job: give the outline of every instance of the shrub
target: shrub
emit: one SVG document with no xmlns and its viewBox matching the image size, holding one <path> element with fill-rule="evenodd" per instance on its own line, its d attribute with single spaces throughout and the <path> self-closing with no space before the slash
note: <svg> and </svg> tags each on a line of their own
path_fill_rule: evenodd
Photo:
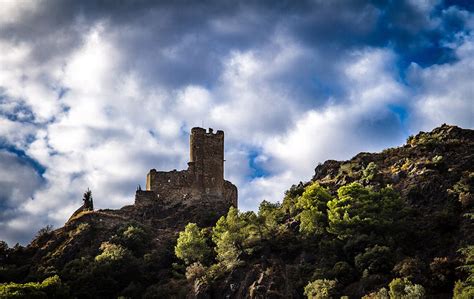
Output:
<svg viewBox="0 0 474 299">
<path fill-rule="evenodd" d="M 325 299 L 330 298 L 335 295 L 336 285 L 336 280 L 319 279 L 312 282 L 309 282 L 304 289 L 304 294 L 310 299 Z"/>
<path fill-rule="evenodd" d="M 341 283 L 346 284 L 353 281 L 356 275 L 355 270 L 349 263 L 343 261 L 339 261 L 334 265 L 332 270 L 333 274 L 334 277 Z"/>
<path fill-rule="evenodd" d="M 389 289 L 390 289 L 389 293 L 391 299 L 417 299 L 424 298 L 425 294 L 424 288 L 420 285 L 411 283 L 407 278 L 396 278 L 391 281 L 389 285 Z"/>
<path fill-rule="evenodd" d="M 100 250 L 102 250 L 102 253 L 95 257 L 96 262 L 105 263 L 109 262 L 111 263 L 118 262 L 126 258 L 130 257 L 130 253 L 127 249 L 120 245 L 108 242 L 103 242 L 100 247 Z"/>
<path fill-rule="evenodd" d="M 43 228 L 40 229 L 37 233 L 35 237 L 36 238 L 43 238 L 43 237 L 51 235 L 53 231 L 53 227 L 52 225 L 48 225 Z"/>
<path fill-rule="evenodd" d="M 199 262 L 197 262 L 190 265 L 186 268 L 186 275 L 185 273 L 186 278 L 189 282 L 193 282 L 197 280 L 205 277 L 206 273 L 207 270 L 205 266 L 204 266 Z"/>
<path fill-rule="evenodd" d="M 429 265 L 431 272 L 432 279 L 437 289 L 445 289 L 447 292 L 451 289 L 454 282 L 454 276 L 455 266 L 453 262 L 446 257 L 436 257 Z"/>
<path fill-rule="evenodd" d="M 389 272 L 392 268 L 392 254 L 390 248 L 383 246 L 376 245 L 370 248 L 366 248 L 365 252 L 360 254 L 355 257 L 355 264 L 358 270 L 361 271 L 368 270 L 370 274 L 379 273 L 384 273 Z"/>
<path fill-rule="evenodd" d="M 462 281 L 458 280 L 455 284 L 453 292 L 453 298 L 456 299 L 469 299 L 474 298 L 474 284 L 472 283 L 468 284 Z"/>
<path fill-rule="evenodd" d="M 138 225 L 134 224 L 130 224 L 121 230 L 121 234 L 119 238 L 121 244 L 125 246 L 135 252 L 141 252 L 149 245 L 151 238 L 148 232 L 144 229 Z"/>
<path fill-rule="evenodd" d="M 0 298 L 64 298 L 68 296 L 69 292 L 68 287 L 61 282 L 60 277 L 56 275 L 46 279 L 40 283 L 36 282 L 32 282 L 23 284 L 13 283 L 4 284 L 0 284 Z"/>
<path fill-rule="evenodd" d="M 422 262 L 417 258 L 406 258 L 401 261 L 395 265 L 393 271 L 401 277 L 404 277 L 409 279 L 413 281 L 419 281 L 424 279 L 423 272 L 424 274 L 425 266 L 423 262 Z"/>
<path fill-rule="evenodd" d="M 390 299 L 389 294 L 389 293 L 386 288 L 381 288 L 379 291 L 370 293 L 370 294 L 363 296 L 362 299 Z"/>
<path fill-rule="evenodd" d="M 363 173 L 362 180 L 368 183 L 374 179 L 378 172 L 376 163 L 372 162 L 371 161 L 363 171 Z"/>
</svg>

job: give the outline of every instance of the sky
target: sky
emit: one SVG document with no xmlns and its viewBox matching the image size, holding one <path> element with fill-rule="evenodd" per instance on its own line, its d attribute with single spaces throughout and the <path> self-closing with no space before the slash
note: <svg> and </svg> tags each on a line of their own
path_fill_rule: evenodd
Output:
<svg viewBox="0 0 474 299">
<path fill-rule="evenodd" d="M 412 0 L 408 1 L 148 1 L 0 0 L 0 238 L 12 246 L 16 243 L 27 244 L 39 229 L 47 225 L 60 227 L 82 203 L 82 194 L 88 187 L 92 190 L 95 208 L 116 208 L 133 203 L 137 185 L 144 186 L 147 172 L 152 168 L 161 170 L 186 169 L 189 156 L 189 131 L 196 126 L 225 130 L 225 178 L 238 186 L 240 210 L 255 210 L 262 200 L 281 201 L 284 193 L 292 184 L 310 180 L 317 165 L 328 159 L 347 160 L 359 152 L 374 152 L 403 144 L 408 136 L 421 130 L 428 131 L 444 123 L 474 128 L 474 3 L 469 1 Z"/>
</svg>

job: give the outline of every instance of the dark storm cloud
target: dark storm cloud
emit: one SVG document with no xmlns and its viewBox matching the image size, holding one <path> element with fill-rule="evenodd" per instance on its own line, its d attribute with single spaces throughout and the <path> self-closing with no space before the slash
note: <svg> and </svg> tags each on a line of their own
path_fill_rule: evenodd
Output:
<svg viewBox="0 0 474 299">
<path fill-rule="evenodd" d="M 9 208 L 10 209 L 15 208 L 25 201 L 29 200 L 37 189 L 42 185 L 43 181 L 41 173 L 44 169 L 35 161 L 21 153 L 17 154 L 9 152 L 4 150 L 0 150 L 0 219 L 4 220 Z"/>
<path fill-rule="evenodd" d="M 191 84 L 211 86 L 222 71 L 222 57 L 234 50 L 244 51 L 260 47 L 265 44 L 279 32 L 283 32 L 322 55 L 325 59 L 309 59 L 300 63 L 308 69 L 300 68 L 302 76 L 295 76 L 293 70 L 289 70 L 286 76 L 282 75 L 279 82 L 285 85 L 294 86 L 294 80 L 301 83 L 301 99 L 336 93 L 341 90 L 337 77 L 338 72 L 333 66 L 336 60 L 359 46 L 389 46 L 401 55 L 401 63 L 407 64 L 413 61 L 422 65 L 445 62 L 452 59 L 452 51 L 441 43 L 463 28 L 463 16 L 459 13 L 446 13 L 447 5 L 439 4 L 433 12 L 405 1 L 259 1 L 255 2 L 235 1 L 66 1 L 42 2 L 36 9 L 17 22 L 0 28 L 0 36 L 35 44 L 34 54 L 39 61 L 48 60 L 69 52 L 82 44 L 84 32 L 103 21 L 110 29 L 108 33 L 126 53 L 125 69 L 138 70 L 149 83 L 175 88 Z M 442 21 L 436 23 L 437 17 Z"/>
</svg>

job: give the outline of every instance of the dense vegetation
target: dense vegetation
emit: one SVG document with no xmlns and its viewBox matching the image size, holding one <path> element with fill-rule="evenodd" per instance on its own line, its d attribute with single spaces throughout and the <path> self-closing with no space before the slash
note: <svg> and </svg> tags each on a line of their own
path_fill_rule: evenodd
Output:
<svg viewBox="0 0 474 299">
<path fill-rule="evenodd" d="M 307 252 L 307 260 L 299 264 L 299 275 L 308 277 L 309 283 L 295 291 L 292 295 L 306 295 L 310 298 L 330 298 L 339 296 L 359 294 L 365 291 L 380 290 L 366 294 L 365 298 L 423 298 L 427 291 L 446 291 L 455 284 L 452 278 L 445 275 L 455 268 L 442 258 L 435 259 L 428 264 L 432 271 L 425 271 L 426 264 L 417 256 L 412 244 L 417 241 L 413 234 L 409 233 L 416 221 L 411 210 L 389 186 L 378 191 L 355 182 L 339 188 L 335 197 L 316 182 L 305 186 L 295 187 L 288 191 L 282 205 L 263 201 L 257 214 L 253 212 L 240 212 L 232 208 L 226 216 L 221 218 L 211 230 L 201 229 L 193 223 L 188 224 L 179 237 L 175 249 L 176 254 L 186 266 L 186 276 L 196 292 L 213 284 L 234 269 L 255 263 L 264 253 L 266 258 L 277 256 L 288 264 L 294 263 L 294 253 Z M 457 282 L 459 298 L 472 296 L 472 246 L 466 250 L 466 270 L 471 272 L 465 283 Z"/>
<path fill-rule="evenodd" d="M 9 248 L 5 242 L 0 242 L 0 298 L 118 298 L 223 298 L 434 298 L 474 298 L 474 152 L 474 131 L 443 125 L 429 133 L 421 133 L 408 139 L 407 145 L 374 154 L 362 153 L 347 161 L 328 161 L 316 167 L 312 181 L 291 186 L 280 203 L 263 201 L 256 212 L 243 212 L 233 208 L 220 218 L 206 207 L 178 206 L 164 209 L 160 206 L 127 206 L 119 210 L 93 210 L 90 190 L 84 194 L 86 208 L 82 207 L 71 217 L 64 227 L 54 230 L 50 227 L 43 228 L 28 247 L 16 246 Z"/>
</svg>

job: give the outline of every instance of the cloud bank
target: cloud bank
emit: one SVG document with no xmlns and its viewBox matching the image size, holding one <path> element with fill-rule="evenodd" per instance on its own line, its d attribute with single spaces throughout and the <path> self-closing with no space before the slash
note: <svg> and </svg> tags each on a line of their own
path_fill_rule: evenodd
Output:
<svg viewBox="0 0 474 299">
<path fill-rule="evenodd" d="M 226 178 L 238 185 L 240 209 L 256 209 L 261 200 L 279 201 L 291 185 L 311 178 L 315 165 L 327 159 L 347 159 L 361 151 L 376 151 L 403 143 L 407 136 L 420 130 L 428 130 L 445 122 L 468 128 L 474 127 L 474 89 L 471 76 L 474 72 L 474 6 L 464 3 L 433 1 L 376 1 L 240 2 L 210 1 L 191 4 L 187 2 L 125 1 L 119 5 L 106 1 L 5 1 L 0 14 L 0 214 L 0 238 L 11 244 L 29 242 L 38 229 L 48 224 L 60 226 L 80 204 L 84 189 L 92 188 L 96 208 L 115 208 L 132 203 L 136 185 L 143 185 L 149 168 L 168 170 L 185 168 L 188 155 L 188 133 L 193 126 L 202 126 L 223 129 L 226 134 Z"/>
</svg>

